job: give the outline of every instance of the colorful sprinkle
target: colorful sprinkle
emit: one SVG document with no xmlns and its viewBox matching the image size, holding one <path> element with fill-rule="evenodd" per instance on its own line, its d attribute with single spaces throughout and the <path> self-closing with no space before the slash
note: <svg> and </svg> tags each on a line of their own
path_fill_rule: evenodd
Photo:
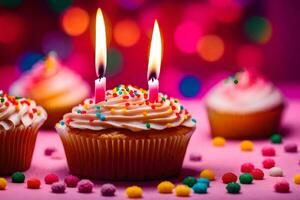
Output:
<svg viewBox="0 0 300 200">
<path fill-rule="evenodd" d="M 202 159 L 202 155 L 200 153 L 192 152 L 189 156 L 190 161 L 201 161 Z"/>
<path fill-rule="evenodd" d="M 273 168 L 269 169 L 269 175 L 273 177 L 282 177 L 283 176 L 283 172 L 281 168 L 279 167 L 271 167 Z"/>
<path fill-rule="evenodd" d="M 47 147 L 44 151 L 44 155 L 47 156 L 51 156 L 52 154 L 53 153 L 58 150 L 54 147 Z"/>
<path fill-rule="evenodd" d="M 195 120 L 193 117 L 192 122 L 197 123 L 196 118 Z"/>
<path fill-rule="evenodd" d="M 51 186 L 51 189 L 53 193 L 64 193 L 66 189 L 66 185 L 64 183 L 60 182 L 55 182 L 57 183 L 53 183 Z"/>
<path fill-rule="evenodd" d="M 79 181 L 77 185 L 77 188 L 79 193 L 91 193 L 93 189 L 94 185 L 90 180 L 84 179 L 80 181 Z"/>
<path fill-rule="evenodd" d="M 246 173 L 252 173 L 250 172 L 254 169 L 254 165 L 252 163 L 248 162 L 241 165 L 241 172 Z"/>
<path fill-rule="evenodd" d="M 275 185 L 274 186 L 275 191 L 279 193 L 286 193 L 290 192 L 290 188 L 289 183 L 284 179 L 280 179 L 282 180 L 277 181 Z"/>
<path fill-rule="evenodd" d="M 106 183 L 108 184 L 103 184 L 101 187 L 100 191 L 103 197 L 104 196 L 114 196 L 116 191 L 116 187 L 112 184 Z"/>
<path fill-rule="evenodd" d="M 106 119 L 105 115 L 101 114 L 100 116 L 100 120 L 103 121 Z"/>
<path fill-rule="evenodd" d="M 167 128 L 171 128 L 172 126 L 172 124 L 171 123 L 167 123 L 166 126 Z"/>
<path fill-rule="evenodd" d="M 77 187 L 77 185 L 80 180 L 77 176 L 69 175 L 65 177 L 64 181 L 67 187 L 73 188 Z"/>
<path fill-rule="evenodd" d="M 190 196 L 191 190 L 188 186 L 184 185 L 180 185 L 176 186 L 175 190 L 176 196 L 182 197 L 186 197 Z"/>
<path fill-rule="evenodd" d="M 65 122 L 64 121 L 60 121 L 60 125 L 63 126 L 65 125 Z"/>
<path fill-rule="evenodd" d="M 227 192 L 231 194 L 235 194 L 239 193 L 241 188 L 240 184 L 233 182 L 229 183 L 228 183 L 226 187 Z"/>
<path fill-rule="evenodd" d="M 149 130 L 151 127 L 150 123 L 146 123 L 146 126 Z"/>
<path fill-rule="evenodd" d="M 164 193 L 164 194 L 168 193 L 172 193 L 172 192 L 174 188 L 175 187 L 173 183 L 169 181 L 164 181 L 160 183 L 157 187 L 157 191 L 160 193 Z"/>
<path fill-rule="evenodd" d="M 229 172 L 225 173 L 222 177 L 222 179 L 223 183 L 227 184 L 231 182 L 236 182 L 238 178 L 235 174 L 231 172 Z"/>
<path fill-rule="evenodd" d="M 207 185 L 204 183 L 196 183 L 192 188 L 194 192 L 194 193 L 199 194 L 203 194 L 207 193 Z"/>
<path fill-rule="evenodd" d="M 225 146 L 226 142 L 226 139 L 223 137 L 214 137 L 212 140 L 212 144 L 217 147 L 221 147 Z"/>
<path fill-rule="evenodd" d="M 39 179 L 35 178 L 31 178 L 27 180 L 27 188 L 30 189 L 39 189 L 41 184 L 41 181 Z"/>
<path fill-rule="evenodd" d="M 209 169 L 203 169 L 205 170 L 201 171 L 200 176 L 202 178 L 206 178 L 210 180 L 211 181 L 215 180 L 215 175 L 214 171 L 213 171 Z"/>
<path fill-rule="evenodd" d="M 205 178 L 198 178 L 197 181 L 199 183 L 204 183 L 208 186 L 206 187 L 210 187 L 210 183 L 209 179 Z"/>
<path fill-rule="evenodd" d="M 0 190 L 5 190 L 7 186 L 7 180 L 4 178 L 0 177 Z"/>
<path fill-rule="evenodd" d="M 278 144 L 282 143 L 282 136 L 279 134 L 273 134 L 271 137 L 271 142 L 274 144 Z"/>
<path fill-rule="evenodd" d="M 25 179 L 25 177 L 24 173 L 20 172 L 16 172 L 12 174 L 11 178 L 13 183 L 24 183 Z"/>
<path fill-rule="evenodd" d="M 298 147 L 296 143 L 288 143 L 290 144 L 286 144 L 284 147 L 285 152 L 290 153 L 297 153 L 298 151 Z"/>
<path fill-rule="evenodd" d="M 239 180 L 241 184 L 252 184 L 253 178 L 253 176 L 252 175 L 248 173 L 243 173 L 245 174 L 241 174 L 239 177 Z"/>
<path fill-rule="evenodd" d="M 269 158 L 264 160 L 263 159 L 262 165 L 263 163 L 263 168 L 268 169 L 269 169 L 275 166 L 275 161 L 273 159 Z"/>
<path fill-rule="evenodd" d="M 294 183 L 298 185 L 300 185 L 300 174 L 296 174 L 294 177 Z"/>
<path fill-rule="evenodd" d="M 184 179 L 182 182 L 182 184 L 186 185 L 190 187 L 194 187 L 192 186 L 197 183 L 197 179 L 196 178 L 191 176 L 188 176 L 185 178 Z"/>
<path fill-rule="evenodd" d="M 263 180 L 264 178 L 264 172 L 260 169 L 256 168 L 252 170 L 251 173 L 254 179 L 257 180 Z"/>
<path fill-rule="evenodd" d="M 131 186 L 127 188 L 126 189 L 126 193 L 128 198 L 142 198 L 143 191 L 141 187 L 137 186 Z"/>
<path fill-rule="evenodd" d="M 49 174 L 44 177 L 45 184 L 52 184 L 59 181 L 59 177 L 55 174 Z"/>
<path fill-rule="evenodd" d="M 248 140 L 245 140 L 240 143 L 240 147 L 241 151 L 253 151 L 254 145 L 252 141 Z"/>
<path fill-rule="evenodd" d="M 275 156 L 276 154 L 275 149 L 274 148 L 270 146 L 265 146 L 267 147 L 263 147 L 261 151 L 263 156 Z"/>
</svg>

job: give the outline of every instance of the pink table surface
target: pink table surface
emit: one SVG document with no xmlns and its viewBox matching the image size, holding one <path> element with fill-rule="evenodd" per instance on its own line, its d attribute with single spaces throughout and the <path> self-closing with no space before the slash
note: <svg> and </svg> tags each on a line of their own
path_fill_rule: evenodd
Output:
<svg viewBox="0 0 300 200">
<path fill-rule="evenodd" d="M 199 176 L 199 172 L 203 169 L 209 168 L 214 170 L 216 174 L 217 180 L 212 182 L 207 194 L 191 194 L 190 199 L 276 199 L 300 199 L 300 185 L 293 184 L 293 175 L 300 172 L 300 167 L 298 163 L 300 158 L 299 153 L 285 153 L 283 150 L 283 145 L 289 142 L 297 142 L 300 146 L 300 121 L 299 117 L 300 107 L 300 101 L 294 100 L 289 102 L 289 105 L 286 110 L 283 122 L 284 131 L 284 144 L 274 145 L 278 154 L 274 158 L 278 166 L 282 167 L 286 179 L 290 182 L 291 192 L 286 194 L 274 193 L 273 186 L 277 178 L 270 177 L 265 169 L 265 179 L 260 181 L 255 181 L 250 185 L 242 185 L 240 194 L 230 194 L 226 193 L 225 184 L 222 183 L 220 179 L 223 173 L 231 171 L 239 174 L 240 165 L 245 162 L 253 162 L 257 167 L 262 168 L 261 162 L 264 158 L 261 154 L 261 148 L 266 145 L 270 145 L 270 140 L 263 140 L 255 141 L 255 148 L 253 152 L 241 152 L 239 148 L 240 141 L 227 141 L 226 147 L 212 147 L 208 123 L 203 105 L 200 101 L 185 101 L 183 103 L 192 113 L 197 120 L 197 129 L 194 134 L 189 145 L 183 167 L 181 176 L 172 180 L 177 183 L 181 181 L 183 177 L 188 175 Z M 30 190 L 26 188 L 26 184 L 17 184 L 9 183 L 6 191 L 0 191 L 0 200 L 25 199 L 35 200 L 54 199 L 87 200 L 116 198 L 119 199 L 127 199 L 124 191 L 126 187 L 135 184 L 143 187 L 143 199 L 180 199 L 173 194 L 167 194 L 163 195 L 156 192 L 156 185 L 161 181 L 153 181 L 149 182 L 115 182 L 118 189 L 115 197 L 102 197 L 100 194 L 100 187 L 103 182 L 95 182 L 94 192 L 90 194 L 79 194 L 75 188 L 67 188 L 66 193 L 62 194 L 57 194 L 51 193 L 50 186 L 43 183 L 40 190 Z M 63 147 L 57 134 L 53 131 L 41 131 L 38 137 L 31 168 L 26 172 L 26 177 L 37 177 L 41 179 L 47 174 L 51 172 L 58 174 L 62 178 L 69 174 L 65 158 L 57 160 L 44 156 L 43 152 L 46 147 L 55 146 L 63 156 Z M 189 161 L 189 154 L 192 152 L 198 152 L 202 154 L 203 158 L 201 162 L 193 162 Z"/>
</svg>

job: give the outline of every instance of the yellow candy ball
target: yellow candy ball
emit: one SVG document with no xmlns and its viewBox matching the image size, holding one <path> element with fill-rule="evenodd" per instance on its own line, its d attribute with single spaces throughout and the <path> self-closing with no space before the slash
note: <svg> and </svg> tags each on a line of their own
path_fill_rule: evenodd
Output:
<svg viewBox="0 0 300 200">
<path fill-rule="evenodd" d="M 172 193 L 172 192 L 174 188 L 174 184 L 169 181 L 164 181 L 160 183 L 157 187 L 158 192 L 161 193 Z"/>
<path fill-rule="evenodd" d="M 226 139 L 223 137 L 214 137 L 212 140 L 212 144 L 217 147 L 220 147 L 225 146 L 226 142 Z"/>
<path fill-rule="evenodd" d="M 7 185 L 7 180 L 4 178 L 0 178 L 0 190 L 5 190 Z"/>
<path fill-rule="evenodd" d="M 137 186 L 130 186 L 132 187 L 128 187 L 126 190 L 126 193 L 129 199 L 130 198 L 142 198 L 142 194 L 143 192 L 141 187 Z"/>
<path fill-rule="evenodd" d="M 300 174 L 296 174 L 294 177 L 294 183 L 298 185 L 300 185 Z"/>
<path fill-rule="evenodd" d="M 200 176 L 202 178 L 206 178 L 210 180 L 211 181 L 215 180 L 215 175 L 213 171 L 209 169 L 204 169 L 206 170 L 201 171 Z"/>
<path fill-rule="evenodd" d="M 191 190 L 188 186 L 184 185 L 180 185 L 176 186 L 175 190 L 176 196 L 182 197 L 186 197 L 190 196 Z"/>
<path fill-rule="evenodd" d="M 253 151 L 254 146 L 253 142 L 252 142 L 248 140 L 245 140 L 240 143 L 240 147 L 241 151 Z"/>
</svg>

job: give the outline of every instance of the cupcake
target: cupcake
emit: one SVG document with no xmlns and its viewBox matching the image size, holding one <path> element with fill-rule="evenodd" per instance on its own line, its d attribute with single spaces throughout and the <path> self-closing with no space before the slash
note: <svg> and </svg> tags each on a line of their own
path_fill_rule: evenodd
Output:
<svg viewBox="0 0 300 200">
<path fill-rule="evenodd" d="M 250 76 L 249 72 L 242 72 L 230 79 L 234 81 L 225 80 L 219 83 L 209 92 L 206 98 L 206 106 L 211 129 L 212 136 L 220 136 L 232 139 L 246 139 L 263 138 L 271 135 L 279 130 L 282 115 L 284 108 L 284 100 L 280 91 L 270 82 L 259 76 L 254 77 Z"/>
<path fill-rule="evenodd" d="M 48 57 L 44 60 L 39 62 L 34 65 L 32 70 L 26 73 L 18 80 L 13 84 L 10 90 L 10 94 L 15 95 L 21 96 L 28 97 L 35 100 L 39 104 L 43 106 L 47 111 L 49 118 L 44 125 L 48 128 L 54 127 L 57 121 L 61 119 L 64 113 L 69 112 L 73 107 L 81 102 L 86 98 L 87 98 L 90 92 L 90 88 L 87 83 L 84 82 L 81 77 L 59 63 L 54 53 L 50 53 Z"/>
<path fill-rule="evenodd" d="M 158 102 L 150 103 L 147 99 L 147 91 L 137 87 L 121 85 L 106 92 L 106 100 L 95 104 L 94 99 L 87 99 L 81 104 L 73 108 L 71 113 L 64 114 L 63 120 L 56 125 L 56 129 L 61 138 L 65 151 L 69 168 L 72 174 L 85 178 L 111 180 L 141 180 L 158 179 L 175 176 L 180 173 L 187 146 L 194 130 L 196 121 L 191 116 L 185 108 L 181 105 L 177 99 L 170 98 L 166 95 L 160 93 Z"/>
<path fill-rule="evenodd" d="M 0 175 L 8 175 L 16 171 L 23 171 L 27 170 L 30 166 L 35 145 L 37 134 L 39 129 L 45 121 L 47 117 L 46 111 L 41 107 L 37 106 L 35 102 L 29 99 L 18 97 L 9 96 L 0 92 L 0 161 Z"/>
</svg>

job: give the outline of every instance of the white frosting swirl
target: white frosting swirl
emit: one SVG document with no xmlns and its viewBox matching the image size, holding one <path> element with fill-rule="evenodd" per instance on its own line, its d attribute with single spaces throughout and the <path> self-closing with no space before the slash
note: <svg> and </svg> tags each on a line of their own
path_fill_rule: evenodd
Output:
<svg viewBox="0 0 300 200">
<path fill-rule="evenodd" d="M 226 83 L 224 80 L 219 83 L 213 88 L 211 90 L 206 97 L 206 103 L 209 108 L 217 110 L 221 112 L 249 113 L 268 110 L 278 106 L 282 105 L 284 101 L 281 93 L 271 82 L 267 81 L 261 77 L 257 77 L 250 79 L 248 72 L 241 72 L 236 75 L 236 79 L 239 80 L 237 84 L 231 81 Z"/>
<path fill-rule="evenodd" d="M 195 127 L 195 121 L 184 107 L 180 104 L 178 100 L 170 98 L 166 95 L 160 93 L 158 102 L 150 103 L 147 99 L 147 91 L 137 87 L 121 85 L 111 90 L 107 91 L 106 96 L 106 100 L 95 104 L 94 99 L 87 99 L 81 104 L 73 108 L 71 113 L 65 114 L 63 120 L 57 126 L 57 128 L 63 128 L 66 126 L 71 128 L 97 130 L 95 131 L 111 128 L 121 128 L 128 129 L 132 131 L 151 130 L 151 129 L 160 130 L 167 128 L 180 126 Z"/>
<path fill-rule="evenodd" d="M 8 131 L 19 126 L 23 126 L 26 128 L 30 126 L 41 126 L 46 119 L 47 118 L 47 114 L 45 110 L 41 107 L 36 105 L 37 104 L 33 101 L 28 99 L 17 97 L 9 96 L 6 94 L 0 94 L 0 131 Z"/>
</svg>

